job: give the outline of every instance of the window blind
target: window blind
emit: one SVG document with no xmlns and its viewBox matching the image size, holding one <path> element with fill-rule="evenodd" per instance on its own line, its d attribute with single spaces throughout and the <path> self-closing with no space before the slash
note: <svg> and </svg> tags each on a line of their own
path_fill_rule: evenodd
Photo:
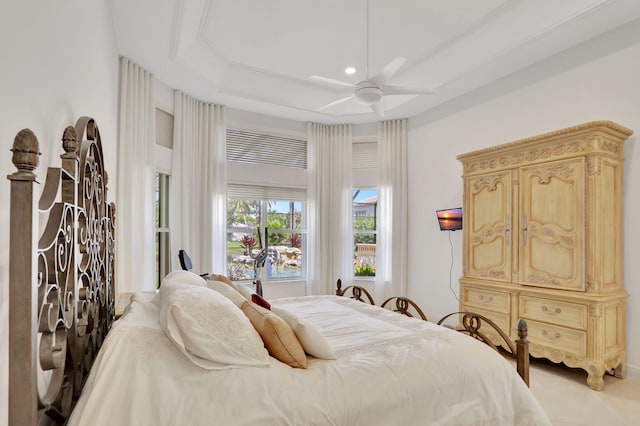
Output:
<svg viewBox="0 0 640 426">
<path fill-rule="evenodd" d="M 172 149 L 173 147 L 173 138 L 174 116 L 158 108 L 155 109 L 156 117 L 156 144 Z"/>
<path fill-rule="evenodd" d="M 377 142 L 359 142 L 352 145 L 352 170 L 377 169 Z"/>
<path fill-rule="evenodd" d="M 227 199 L 269 200 L 280 201 L 306 201 L 306 189 L 298 188 L 292 188 L 276 187 L 256 185 L 234 184 L 227 184 Z"/>
<path fill-rule="evenodd" d="M 254 164 L 268 165 L 306 169 L 307 167 L 307 141 L 289 137 L 277 136 L 238 130 L 229 129 L 226 131 L 227 153 L 227 161 L 233 161 Z"/>
</svg>

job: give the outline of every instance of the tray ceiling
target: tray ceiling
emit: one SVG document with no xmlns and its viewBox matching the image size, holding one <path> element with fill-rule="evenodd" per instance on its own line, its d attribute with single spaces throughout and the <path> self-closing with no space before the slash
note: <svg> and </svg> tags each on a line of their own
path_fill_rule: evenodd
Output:
<svg viewBox="0 0 640 426">
<path fill-rule="evenodd" d="M 368 0 L 341 0 L 111 0 L 119 52 L 148 70 L 170 87 L 184 91 L 201 100 L 223 104 L 234 108 L 298 120 L 332 123 L 353 123 L 372 122 L 378 119 L 369 106 L 352 99 L 321 111 L 316 110 L 330 103 L 353 94 L 353 88 L 327 85 L 309 78 L 319 76 L 355 84 L 378 72 L 396 57 L 403 57 L 407 60 L 388 83 L 433 92 L 421 95 L 385 95 L 380 102 L 385 118 L 409 117 L 451 100 L 640 17 L 640 1 L 628 0 Z M 348 76 L 344 71 L 347 66 L 356 67 L 356 73 Z"/>
</svg>

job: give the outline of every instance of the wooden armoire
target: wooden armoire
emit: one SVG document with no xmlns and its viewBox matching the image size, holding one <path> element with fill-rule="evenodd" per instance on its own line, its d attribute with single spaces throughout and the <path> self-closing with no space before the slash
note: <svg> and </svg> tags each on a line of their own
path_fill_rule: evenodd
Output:
<svg viewBox="0 0 640 426">
<path fill-rule="evenodd" d="M 631 130 L 610 121 L 596 121 L 457 156 L 463 167 L 464 195 L 463 218 L 463 275 L 460 281 L 460 310 L 480 313 L 490 318 L 515 338 L 515 324 L 519 317 L 527 319 L 531 354 L 535 357 L 545 358 L 588 371 L 588 386 L 597 390 L 603 389 L 605 371 L 614 370 L 616 376 L 622 378 L 625 373 L 625 301 L 627 296 L 623 283 L 623 183 L 624 141 L 632 134 Z"/>
</svg>

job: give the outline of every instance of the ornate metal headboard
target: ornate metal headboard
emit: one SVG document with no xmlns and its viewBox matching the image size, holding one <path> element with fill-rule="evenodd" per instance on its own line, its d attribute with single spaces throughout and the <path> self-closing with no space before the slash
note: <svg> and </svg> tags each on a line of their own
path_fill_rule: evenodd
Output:
<svg viewBox="0 0 640 426">
<path fill-rule="evenodd" d="M 37 204 L 39 184 L 34 171 L 38 165 L 39 147 L 35 134 L 29 129 L 22 129 L 14 138 L 12 160 L 18 171 L 8 176 L 11 183 L 10 227 L 9 358 L 9 425 L 34 425 L 46 417 L 61 424 L 67 419 L 84 384 L 95 357 L 114 321 L 115 309 L 115 238 L 115 204 L 107 204 L 107 176 L 104 166 L 102 145 L 97 125 L 91 117 L 81 117 L 76 125 L 65 128 L 62 143 L 61 168 L 48 168 L 44 188 Z M 39 226 L 39 216 L 48 213 L 45 225 Z M 38 381 L 48 384 L 39 387 Z"/>
</svg>

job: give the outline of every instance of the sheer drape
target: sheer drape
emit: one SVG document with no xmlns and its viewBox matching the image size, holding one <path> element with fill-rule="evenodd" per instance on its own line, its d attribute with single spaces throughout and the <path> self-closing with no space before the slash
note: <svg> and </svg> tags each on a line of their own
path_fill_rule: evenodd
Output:
<svg viewBox="0 0 640 426">
<path fill-rule="evenodd" d="M 176 91 L 174 97 L 174 133 L 170 195 L 170 217 L 172 256 L 173 269 L 180 269 L 177 254 L 179 249 L 185 249 L 192 260 L 194 272 L 199 273 L 215 272 L 221 274 L 226 274 L 226 151 L 225 143 L 226 125 L 226 112 L 224 107 L 199 101 L 183 93 Z"/>
<path fill-rule="evenodd" d="M 382 301 L 391 296 L 406 296 L 407 290 L 407 276 L 408 237 L 407 224 L 408 218 L 407 199 L 408 195 L 407 174 L 407 119 L 378 122 L 378 158 L 379 180 L 379 206 L 378 237 L 375 286 L 376 300 Z"/>
<path fill-rule="evenodd" d="M 347 283 L 353 279 L 353 248 L 351 199 L 352 187 L 351 163 L 352 155 L 352 125 L 324 125 L 310 122 L 307 126 L 308 145 L 309 201 L 308 209 L 309 213 L 308 218 L 309 239 L 308 244 L 308 294 L 334 294 L 336 280 L 340 278 Z"/>
<path fill-rule="evenodd" d="M 148 72 L 121 56 L 119 79 L 118 144 L 116 224 L 116 261 L 118 292 L 130 292 L 151 290 L 155 289 L 155 212 L 154 189 L 155 167 L 154 159 L 155 131 L 154 76 Z"/>
</svg>

